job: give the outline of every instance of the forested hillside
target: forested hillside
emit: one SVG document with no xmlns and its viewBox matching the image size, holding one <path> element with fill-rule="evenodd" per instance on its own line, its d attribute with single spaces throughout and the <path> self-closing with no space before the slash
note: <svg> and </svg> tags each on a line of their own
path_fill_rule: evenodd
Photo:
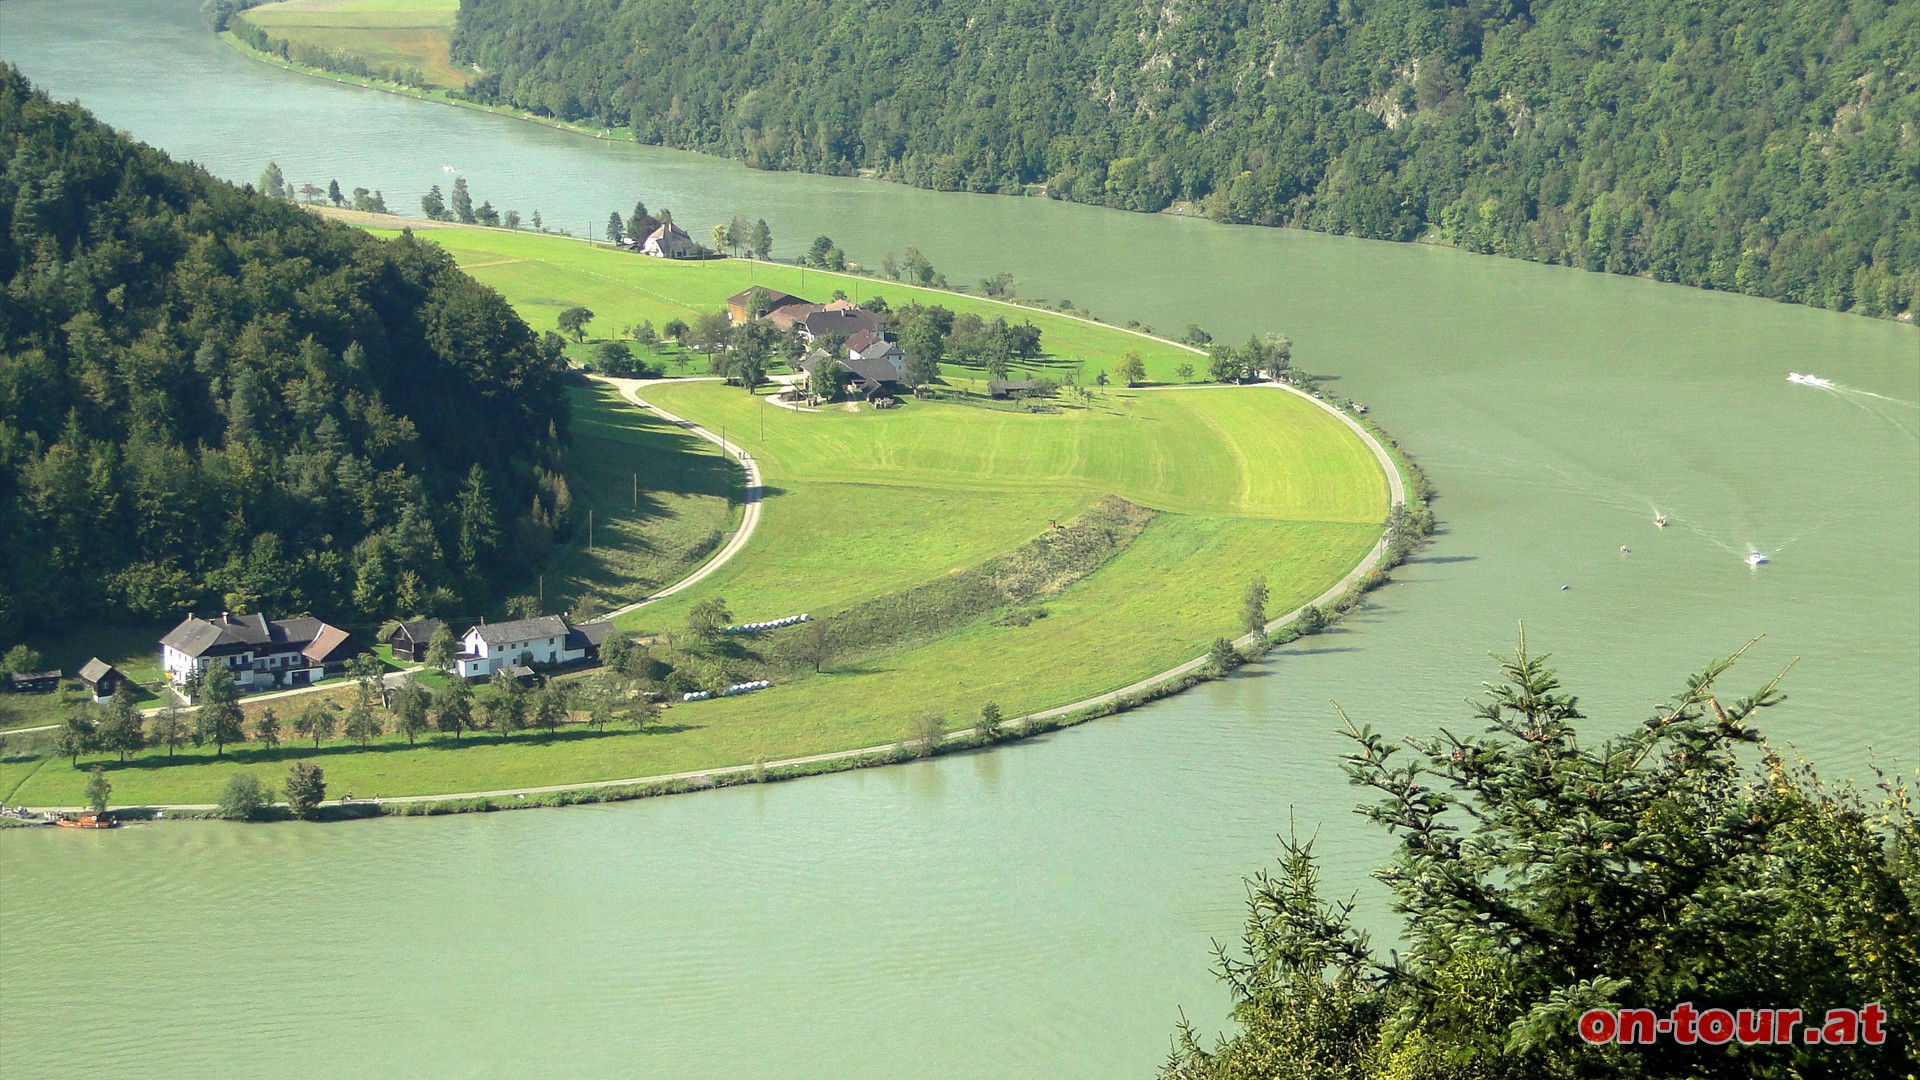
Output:
<svg viewBox="0 0 1920 1080">
<path fill-rule="evenodd" d="M 514 558 L 538 551 L 566 498 L 554 471 L 567 420 L 554 366 L 500 297 L 459 272 L 444 251 L 409 238 L 389 243 L 224 182 L 119 135 L 76 106 L 51 103 L 11 67 L 0 66 L 0 496 L 0 632 L 95 618 L 168 618 L 226 607 L 368 618 L 487 598 L 528 573 Z"/>
<path fill-rule="evenodd" d="M 468 93 L 567 119 L 631 126 L 638 140 L 727 154 L 759 167 L 877 174 L 941 190 L 1020 191 L 1042 184 L 1050 196 L 1150 212 L 1188 201 L 1215 218 L 1404 240 L 1428 237 L 1473 250 L 1669 280 L 1886 317 L 1911 309 L 1920 273 L 1920 5 L 1889 0 L 1290 0 L 1261 5 L 1241 0 L 911 0 L 883 5 L 825 0 L 463 0 L 453 49 L 486 71 Z"/>
</svg>

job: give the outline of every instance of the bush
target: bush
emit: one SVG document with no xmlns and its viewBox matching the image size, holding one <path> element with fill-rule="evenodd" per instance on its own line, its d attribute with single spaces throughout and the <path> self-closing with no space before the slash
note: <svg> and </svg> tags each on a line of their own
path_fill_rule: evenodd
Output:
<svg viewBox="0 0 1920 1080">
<path fill-rule="evenodd" d="M 1317 605 L 1309 604 L 1301 611 L 1296 624 L 1300 635 L 1310 635 L 1322 631 L 1327 625 L 1326 615 Z"/>
<path fill-rule="evenodd" d="M 271 801 L 271 792 L 252 772 L 239 772 L 230 777 L 216 807 L 215 814 L 221 819 L 238 821 L 253 818 Z"/>
<path fill-rule="evenodd" d="M 1224 674 L 1240 665 L 1243 659 L 1230 640 L 1224 637 L 1215 639 L 1210 649 L 1208 661 L 1209 665 L 1216 674 Z"/>
<path fill-rule="evenodd" d="M 315 810 L 325 798 L 325 787 L 323 770 L 312 762 L 300 761 L 291 765 L 284 789 L 290 811 L 296 816 L 311 819 Z"/>
</svg>

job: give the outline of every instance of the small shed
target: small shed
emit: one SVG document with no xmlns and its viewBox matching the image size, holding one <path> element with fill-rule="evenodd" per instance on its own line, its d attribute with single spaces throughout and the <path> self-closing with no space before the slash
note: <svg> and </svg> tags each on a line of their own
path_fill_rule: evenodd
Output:
<svg viewBox="0 0 1920 1080">
<path fill-rule="evenodd" d="M 124 677 L 115 667 L 97 657 L 91 657 L 79 671 L 79 679 L 87 687 L 96 703 L 105 702 L 113 697 Z"/>
<path fill-rule="evenodd" d="M 1025 396 L 1033 390 L 1033 380 L 990 380 L 987 384 L 989 396 L 994 399 L 1006 399 Z"/>
<path fill-rule="evenodd" d="M 49 693 L 57 690 L 64 673 L 60 668 L 36 672 L 22 672 L 10 673 L 8 677 L 10 689 L 16 693 Z"/>
<path fill-rule="evenodd" d="M 513 664 L 499 669 L 510 678 L 524 685 L 531 683 L 536 673 L 531 667 L 521 664 Z"/>
<path fill-rule="evenodd" d="M 400 623 L 387 637 L 387 643 L 392 647 L 394 658 L 414 663 L 425 662 L 427 649 L 434 634 L 444 625 L 440 620 L 428 618 Z"/>
</svg>

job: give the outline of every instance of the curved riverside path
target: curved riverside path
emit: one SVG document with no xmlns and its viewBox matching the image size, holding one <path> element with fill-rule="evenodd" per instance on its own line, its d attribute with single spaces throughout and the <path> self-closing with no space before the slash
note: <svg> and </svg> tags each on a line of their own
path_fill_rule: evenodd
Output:
<svg viewBox="0 0 1920 1080">
<path fill-rule="evenodd" d="M 763 490 L 762 477 L 757 462 L 741 448 L 691 421 L 670 413 L 638 395 L 647 386 L 703 381 L 724 381 L 717 377 L 644 380 L 596 377 L 600 381 L 616 388 L 626 400 L 715 445 L 742 467 L 745 473 L 745 487 L 741 525 L 715 555 L 691 574 L 672 585 L 643 599 L 608 612 L 603 618 L 613 618 L 626 614 L 654 601 L 671 596 L 701 582 L 717 571 L 741 551 L 750 540 L 759 523 Z"/>
<path fill-rule="evenodd" d="M 901 744 L 891 743 L 764 762 L 638 777 L 496 790 L 361 799 L 349 804 L 341 800 L 327 800 L 323 805 L 403 804 L 498 798 L 716 778 L 762 770 L 804 766 L 877 755 Z M 628 611 L 697 583 L 737 553 L 758 523 L 760 476 L 756 463 L 716 435 L 642 400 L 637 393 L 643 386 L 688 380 L 602 380 L 619 388 L 625 398 L 733 452 L 747 470 L 749 487 L 746 517 L 736 537 L 699 571 L 659 594 L 623 608 L 614 614 Z M 1264 382 L 1232 387 L 1209 384 L 1140 388 L 1151 392 L 1210 389 L 1280 390 L 1298 395 L 1337 417 L 1366 444 L 1382 469 L 1389 488 L 1389 512 L 1405 504 L 1404 480 L 1394 459 L 1374 435 L 1338 407 L 1284 383 Z M 1112 702 L 1199 670 L 1210 661 L 1207 654 L 1114 690 L 1004 721 L 1007 726 L 1026 719 L 1049 719 Z M 1267 622 L 1261 634 L 1271 634 L 1295 621 L 1307 607 L 1332 603 L 1380 564 L 1387 552 L 1388 538 L 1383 528 L 1382 536 L 1353 570 L 1308 603 Z M 142 808 L 164 810 L 207 810 L 215 804 L 151 804 Z M 944 742 L 970 740 L 978 730 L 970 728 L 946 734 Z M 1249 633 L 1233 640 L 1238 649 L 1254 644 L 1256 635 Z M 27 809 L 43 812 L 82 809 L 77 807 L 39 807 Z"/>
</svg>

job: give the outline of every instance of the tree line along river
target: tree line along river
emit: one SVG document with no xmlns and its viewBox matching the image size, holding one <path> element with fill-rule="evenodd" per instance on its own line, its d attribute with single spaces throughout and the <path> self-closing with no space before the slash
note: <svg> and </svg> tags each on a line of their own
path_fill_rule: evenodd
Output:
<svg viewBox="0 0 1920 1080">
<path fill-rule="evenodd" d="M 1864 776 L 1870 759 L 1920 765 L 1920 410 L 1920 333 L 1910 326 L 1462 253 L 1013 198 L 934 193 L 849 179 L 752 172 L 732 162 L 609 142 L 281 72 L 222 47 L 198 21 L 193 1 L 17 0 L 0 7 L 0 57 L 126 132 L 241 182 L 275 159 L 290 180 L 380 188 L 403 211 L 455 167 L 480 199 L 586 234 L 640 198 L 701 229 L 738 211 L 771 222 L 783 257 L 822 233 L 868 265 L 914 244 L 956 282 L 1010 270 L 1023 291 L 1175 331 L 1192 321 L 1225 338 L 1276 329 L 1294 338 L 1297 364 L 1338 376 L 1333 391 L 1366 401 L 1434 479 L 1443 534 L 1354 620 L 1235 677 L 1141 711 L 987 754 L 684 798 L 560 811 L 318 827 L 159 826 L 83 836 L 51 829 L 0 832 L 0 980 L 8 989 L 0 1057 L 22 1076 L 243 1076 L 292 1061 L 309 1075 L 1145 1077 L 1162 1058 L 1181 1009 L 1207 1031 L 1223 1022 L 1225 997 L 1208 973 L 1211 941 L 1237 938 L 1244 875 L 1270 862 L 1276 831 L 1317 831 L 1331 892 L 1358 891 L 1367 925 L 1390 924 L 1366 876 L 1385 844 L 1353 816 L 1331 704 L 1394 734 L 1469 723 L 1465 705 L 1523 623 L 1600 726 L 1632 724 L 1702 662 L 1762 634 L 1734 685 L 1754 684 L 1799 656 L 1766 730 L 1835 775 Z M 1788 371 L 1812 372 L 1895 403 L 1788 384 Z"/>
</svg>

